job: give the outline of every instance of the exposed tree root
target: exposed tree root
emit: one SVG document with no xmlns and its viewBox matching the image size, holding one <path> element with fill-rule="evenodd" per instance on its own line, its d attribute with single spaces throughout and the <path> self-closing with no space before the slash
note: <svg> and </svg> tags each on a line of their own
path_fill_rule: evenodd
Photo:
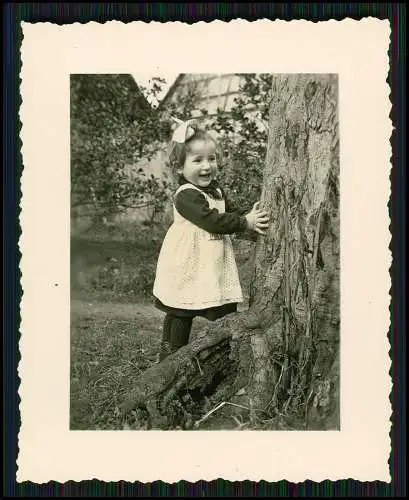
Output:
<svg viewBox="0 0 409 500">
<path fill-rule="evenodd" d="M 142 408 L 148 411 L 151 428 L 158 428 L 165 429 L 179 426 L 190 428 L 193 424 L 193 412 L 198 405 L 202 405 L 205 397 L 211 395 L 228 374 L 234 373 L 237 362 L 230 358 L 230 341 L 232 336 L 231 321 L 225 320 L 203 330 L 197 338 L 168 357 L 160 363 L 151 367 L 142 374 L 132 392 L 128 396 L 120 408 L 124 414 L 135 408 Z"/>
</svg>

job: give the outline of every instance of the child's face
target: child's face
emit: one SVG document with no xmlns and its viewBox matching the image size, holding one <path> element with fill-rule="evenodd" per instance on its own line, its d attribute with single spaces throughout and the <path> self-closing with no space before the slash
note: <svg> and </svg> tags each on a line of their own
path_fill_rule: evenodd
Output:
<svg viewBox="0 0 409 500">
<path fill-rule="evenodd" d="M 185 163 L 181 171 L 186 179 L 189 182 L 200 187 L 207 187 L 214 178 L 217 172 L 216 150 L 216 146 L 212 140 L 194 140 L 189 144 L 189 148 L 186 154 Z"/>
</svg>

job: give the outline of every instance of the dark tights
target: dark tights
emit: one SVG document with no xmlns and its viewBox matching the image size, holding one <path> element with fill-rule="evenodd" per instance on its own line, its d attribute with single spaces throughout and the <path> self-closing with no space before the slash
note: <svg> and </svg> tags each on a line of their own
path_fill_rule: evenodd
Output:
<svg viewBox="0 0 409 500">
<path fill-rule="evenodd" d="M 163 327 L 163 332 L 160 356 L 160 360 L 165 359 L 170 354 L 187 344 L 188 344 L 192 325 L 193 317 L 180 317 L 172 315 L 168 313 L 165 317 Z"/>
</svg>

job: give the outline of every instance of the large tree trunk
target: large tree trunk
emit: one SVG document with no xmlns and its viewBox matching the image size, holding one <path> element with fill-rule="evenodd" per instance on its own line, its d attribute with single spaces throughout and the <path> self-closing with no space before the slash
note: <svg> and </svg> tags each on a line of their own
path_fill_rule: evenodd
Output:
<svg viewBox="0 0 409 500">
<path fill-rule="evenodd" d="M 274 75 L 271 95 L 268 144 L 262 194 L 262 205 L 271 215 L 271 224 L 267 235 L 258 238 L 254 260 L 254 273 L 250 290 L 249 310 L 234 317 L 229 317 L 217 322 L 193 343 L 144 374 L 138 386 L 124 404 L 123 410 L 143 405 L 148 411 L 153 426 L 165 428 L 176 424 L 175 419 L 169 422 L 170 406 L 184 407 L 177 418 L 179 425 L 189 428 L 192 424 L 192 412 L 183 401 L 194 401 L 199 406 L 205 395 L 215 403 L 229 399 L 231 412 L 251 421 L 253 426 L 269 425 L 273 429 L 279 418 L 293 428 L 326 429 L 339 427 L 339 191 L 338 84 L 336 75 Z"/>
<path fill-rule="evenodd" d="M 250 320 L 256 330 L 250 342 L 254 363 L 264 367 L 253 375 L 253 397 L 262 405 L 294 414 L 303 410 L 309 427 L 338 426 L 339 408 L 338 344 L 339 338 L 339 178 L 338 99 L 337 77 L 333 75 L 283 75 L 273 77 L 272 99 L 270 107 L 269 138 L 262 197 L 263 205 L 271 214 L 272 222 L 267 237 L 258 239 L 255 260 L 255 270 L 250 293 Z"/>
</svg>

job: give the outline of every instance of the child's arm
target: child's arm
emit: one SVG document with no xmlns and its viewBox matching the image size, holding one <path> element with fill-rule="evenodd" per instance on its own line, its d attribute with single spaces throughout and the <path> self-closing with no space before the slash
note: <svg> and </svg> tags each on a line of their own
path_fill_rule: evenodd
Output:
<svg viewBox="0 0 409 500">
<path fill-rule="evenodd" d="M 209 205 L 204 195 L 195 189 L 185 189 L 176 196 L 175 203 L 175 207 L 182 216 L 199 227 L 210 233 L 217 234 L 230 234 L 239 232 L 243 232 L 247 229 L 252 229 L 263 234 L 262 229 L 268 215 L 254 208 L 250 213 L 244 216 L 236 212 L 229 212 L 221 213 L 216 209 L 210 209 Z"/>
<path fill-rule="evenodd" d="M 199 227 L 210 233 L 217 234 L 232 234 L 238 232 L 244 232 L 247 228 L 247 222 L 244 216 L 240 216 L 237 212 L 221 213 L 216 209 L 211 209 L 204 195 L 196 189 L 185 189 L 176 196 L 175 203 L 176 210 L 185 218 Z"/>
</svg>

